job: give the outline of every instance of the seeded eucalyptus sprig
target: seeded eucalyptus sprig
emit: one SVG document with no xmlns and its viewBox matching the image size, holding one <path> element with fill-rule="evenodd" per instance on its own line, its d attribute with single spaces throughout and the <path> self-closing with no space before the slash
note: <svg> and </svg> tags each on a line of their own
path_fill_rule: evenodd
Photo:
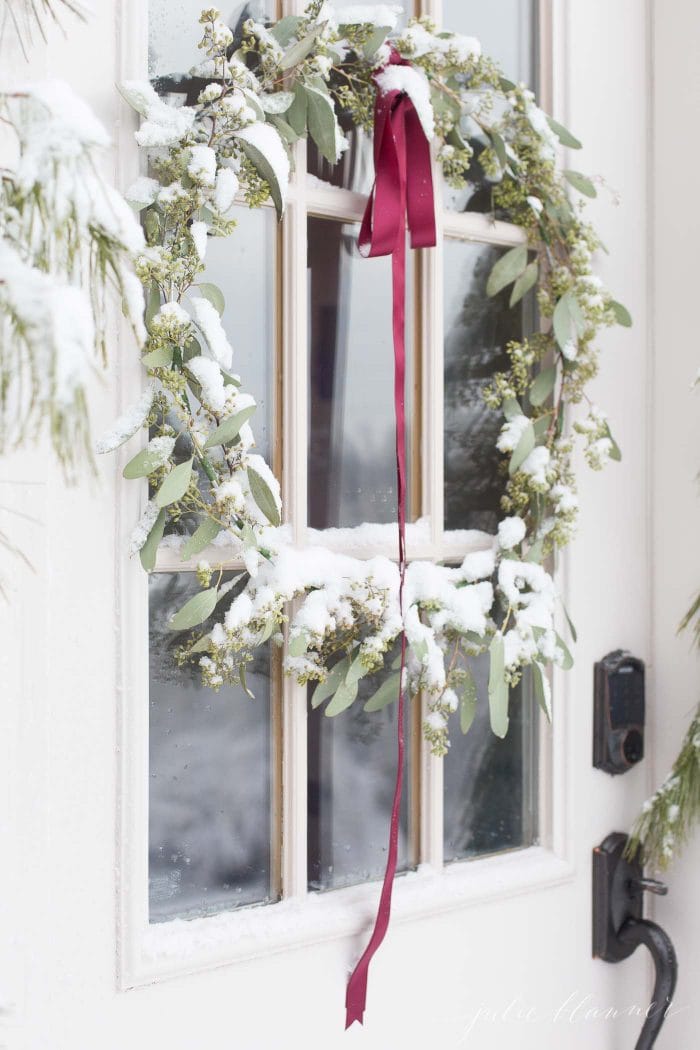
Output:
<svg viewBox="0 0 700 1050">
<path fill-rule="evenodd" d="M 147 84 L 126 84 L 122 92 L 143 118 L 136 140 L 149 153 L 152 177 L 139 179 L 129 195 L 141 213 L 148 244 L 137 265 L 147 293 L 145 365 L 151 386 L 103 443 L 104 452 L 148 426 L 150 441 L 126 466 L 127 477 L 149 477 L 151 497 L 131 543 L 150 570 L 165 529 L 197 525 L 182 547 L 183 558 L 195 557 L 225 539 L 240 557 L 245 571 L 228 583 L 204 561 L 197 571 L 203 589 L 176 614 L 170 626 L 184 634 L 179 658 L 198 660 L 207 685 L 245 681 L 245 667 L 257 645 L 279 640 L 294 600 L 285 670 L 302 684 L 316 682 L 311 702 L 333 717 L 357 701 L 362 678 L 384 674 L 366 709 L 378 710 L 398 695 L 395 643 L 404 629 L 408 646 L 406 689 L 429 698 L 425 735 L 437 755 L 448 749 L 448 719 L 457 711 L 463 733 L 472 723 L 477 698 L 471 662 L 483 652 L 490 655 L 489 703 L 492 729 L 501 737 L 507 730 L 510 691 L 529 667 L 537 700 L 548 716 L 550 703 L 547 667 L 573 663 L 566 644 L 555 630 L 556 588 L 543 563 L 570 539 L 578 510 L 571 454 L 577 441 L 594 470 L 620 455 L 605 415 L 588 401 L 587 385 L 598 369 L 596 338 L 602 328 L 632 321 L 592 272 L 592 257 L 600 243 L 575 200 L 596 196 L 594 181 L 574 170 L 557 171 L 557 151 L 581 147 L 569 131 L 540 111 L 531 92 L 506 80 L 473 39 L 437 30 L 427 17 L 397 32 L 391 7 L 379 8 L 386 24 L 352 21 L 339 25 L 329 4 L 314 0 L 303 14 L 268 24 L 247 20 L 237 41 L 213 8 L 201 12 L 203 58 L 192 71 L 199 95 L 180 108 L 169 108 Z M 221 290 L 202 280 L 208 239 L 231 234 L 234 195 L 254 208 L 270 198 L 282 216 L 295 141 L 308 136 L 326 161 L 335 164 L 348 146 L 344 126 L 371 127 L 374 102 L 392 47 L 412 63 L 398 73 L 417 110 L 448 184 L 458 189 L 473 180 L 490 202 L 493 215 L 521 227 L 523 242 L 498 258 L 488 279 L 487 295 L 505 297 L 513 308 L 528 294 L 537 295 L 542 330 L 507 346 L 509 368 L 495 375 L 485 393 L 486 405 L 503 418 L 497 444 L 506 481 L 502 519 L 490 549 L 469 555 L 458 569 L 414 562 L 408 568 L 403 618 L 399 607 L 397 566 L 383 558 L 359 562 L 324 549 L 295 551 L 280 530 L 279 487 L 266 464 L 253 451 L 254 404 L 232 369 L 233 353 L 220 321 L 225 305 Z M 570 419 L 570 406 L 584 403 L 588 410 Z"/>
</svg>

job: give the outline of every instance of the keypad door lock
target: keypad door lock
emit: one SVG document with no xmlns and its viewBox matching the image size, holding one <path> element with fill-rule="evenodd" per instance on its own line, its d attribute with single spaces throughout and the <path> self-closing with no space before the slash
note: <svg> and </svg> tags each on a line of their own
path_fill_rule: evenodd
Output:
<svg viewBox="0 0 700 1050">
<path fill-rule="evenodd" d="M 622 650 L 615 650 L 594 665 L 594 724 L 593 765 L 613 775 L 624 773 L 641 761 L 644 755 L 645 692 L 645 674 L 643 661 Z"/>
</svg>

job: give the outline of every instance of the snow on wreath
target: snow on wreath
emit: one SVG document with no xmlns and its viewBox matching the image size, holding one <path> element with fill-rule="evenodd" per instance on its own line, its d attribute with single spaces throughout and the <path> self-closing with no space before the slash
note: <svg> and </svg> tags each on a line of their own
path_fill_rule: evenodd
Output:
<svg viewBox="0 0 700 1050">
<path fill-rule="evenodd" d="M 559 597 L 548 567 L 574 531 L 578 502 L 571 454 L 578 442 L 594 470 L 620 455 L 605 415 L 588 400 L 587 386 L 598 370 L 597 336 L 602 328 L 632 321 L 591 270 L 599 240 L 571 195 L 596 196 L 593 181 L 573 170 L 557 171 L 558 147 L 580 148 L 575 136 L 540 110 L 531 91 L 506 79 L 473 38 L 438 31 L 428 18 L 413 19 L 402 30 L 394 6 L 337 8 L 315 1 L 304 13 L 268 25 L 248 19 L 235 37 L 213 8 L 202 12 L 202 53 L 190 76 L 202 87 L 188 105 L 170 107 L 148 83 L 126 83 L 121 92 L 142 118 L 136 138 L 148 158 L 150 177 L 138 179 L 127 195 L 141 214 L 146 243 L 135 264 L 146 293 L 145 394 L 99 445 L 108 452 L 146 427 L 151 439 L 125 466 L 125 477 L 149 479 L 150 497 L 131 542 L 150 572 L 167 525 L 194 521 L 196 528 L 179 542 L 182 561 L 223 550 L 243 567 L 232 579 L 201 561 L 197 573 L 202 589 L 171 617 L 170 628 L 183 634 L 178 659 L 198 661 L 206 684 L 243 683 L 254 649 L 270 639 L 279 645 L 292 608 L 284 668 L 300 683 L 316 683 L 310 701 L 332 717 L 356 702 L 361 678 L 383 674 L 365 709 L 375 711 L 397 699 L 399 685 L 394 643 L 405 629 L 408 649 L 405 687 L 429 700 L 424 732 L 436 754 L 446 753 L 450 715 L 456 714 L 463 733 L 469 729 L 478 702 L 471 663 L 481 653 L 490 653 L 489 702 L 492 729 L 502 737 L 508 729 L 509 692 L 527 668 L 542 709 L 550 714 L 549 666 L 573 663 L 557 627 Z M 415 560 L 408 568 L 403 619 L 399 610 L 397 565 L 383 557 L 359 560 L 323 547 L 292 547 L 282 516 L 279 484 L 256 448 L 252 426 L 257 406 L 235 370 L 235 353 L 221 320 L 226 305 L 220 289 L 202 279 L 209 239 L 233 234 L 235 201 L 257 207 L 270 198 L 283 215 L 295 141 L 308 135 L 326 160 L 334 164 L 348 145 L 337 115 L 370 130 L 377 83 L 396 74 L 384 69 L 392 47 L 411 63 L 398 86 L 410 94 L 448 184 L 463 187 L 476 170 L 490 190 L 493 214 L 521 227 L 524 241 L 497 259 L 485 291 L 513 308 L 528 293 L 536 297 L 541 329 L 507 345 L 508 368 L 494 375 L 484 391 L 486 407 L 502 419 L 497 444 L 503 471 L 502 519 L 494 536 L 454 568 Z M 584 406 L 571 421 L 571 406 Z"/>
</svg>

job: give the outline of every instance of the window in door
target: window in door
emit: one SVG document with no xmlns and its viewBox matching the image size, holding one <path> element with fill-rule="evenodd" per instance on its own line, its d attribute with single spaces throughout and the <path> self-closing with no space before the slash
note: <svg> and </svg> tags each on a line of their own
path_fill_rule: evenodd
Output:
<svg viewBox="0 0 700 1050">
<path fill-rule="evenodd" d="M 190 532 L 196 523 L 182 520 L 165 536 L 149 586 L 150 636 L 149 921 L 200 916 L 376 880 L 383 874 L 395 770 L 395 706 L 379 714 L 364 714 L 361 701 L 333 720 L 309 708 L 306 691 L 282 675 L 279 650 L 261 648 L 248 681 L 256 700 L 231 687 L 215 694 L 201 686 L 196 669 L 178 669 L 172 657 L 178 639 L 164 628 L 170 614 L 196 589 L 195 564 L 179 563 L 177 532 Z M 258 402 L 258 448 L 282 480 L 287 523 L 297 543 L 325 544 L 358 558 L 396 555 L 396 492 L 393 425 L 390 262 L 358 257 L 357 232 L 371 175 L 371 144 L 358 135 L 338 168 L 331 170 L 300 142 L 285 218 L 278 229 L 272 207 L 237 209 L 238 228 L 229 239 L 209 242 L 206 277 L 222 287 L 226 302 L 225 322 L 240 374 Z M 501 421 L 483 402 L 482 389 L 502 363 L 507 342 L 538 323 L 530 299 L 510 310 L 506 296 L 487 298 L 485 281 L 496 257 L 522 238 L 516 227 L 484 220 L 486 192 L 473 187 L 462 202 L 447 196 L 439 218 L 442 232 L 437 249 L 410 254 L 407 310 L 409 507 L 408 556 L 450 563 L 492 542 L 503 482 L 493 444 Z M 409 706 L 406 787 L 401 819 L 400 868 L 404 872 L 427 860 L 434 866 L 529 846 L 538 840 L 538 722 L 526 679 L 512 698 L 511 731 L 503 742 L 489 732 L 485 664 L 476 662 L 480 712 L 466 737 L 454 725 L 448 758 L 435 760 L 421 741 L 421 700 Z M 174 103 L 188 98 L 187 69 L 196 59 L 199 0 L 149 0 L 149 75 Z M 495 20 L 487 4 L 444 2 L 445 25 L 478 36 L 518 79 L 536 79 L 536 4 L 512 1 L 519 17 Z M 234 28 L 244 16 L 265 17 L 265 4 L 237 4 L 228 23 Z M 242 567 L 223 555 L 223 569 L 233 574 Z M 204 553 L 211 564 L 222 564 L 221 550 Z"/>
</svg>

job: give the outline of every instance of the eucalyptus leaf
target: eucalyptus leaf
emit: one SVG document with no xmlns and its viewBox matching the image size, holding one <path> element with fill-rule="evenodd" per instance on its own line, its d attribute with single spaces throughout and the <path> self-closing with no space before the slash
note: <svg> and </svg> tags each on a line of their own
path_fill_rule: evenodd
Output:
<svg viewBox="0 0 700 1050">
<path fill-rule="evenodd" d="M 260 102 L 258 95 L 253 91 L 247 88 L 241 88 L 242 91 L 246 99 L 246 101 L 255 114 L 257 121 L 265 121 L 265 113 Z"/>
<path fill-rule="evenodd" d="M 499 632 L 494 635 L 489 648 L 490 660 L 490 668 L 488 689 L 491 730 L 500 738 L 504 738 L 507 733 L 509 721 L 508 713 L 509 687 L 505 677 L 505 660 L 503 636 Z"/>
<path fill-rule="evenodd" d="M 302 136 L 305 134 L 307 125 L 307 96 L 303 84 L 296 82 L 293 89 L 294 99 L 286 113 L 286 120 L 298 136 Z"/>
<path fill-rule="evenodd" d="M 524 271 L 517 279 L 514 284 L 509 303 L 511 308 L 524 297 L 532 288 L 537 282 L 539 274 L 539 265 L 537 259 L 529 263 Z"/>
<path fill-rule="evenodd" d="M 247 472 L 251 493 L 255 502 L 270 523 L 275 527 L 280 525 L 280 518 L 279 509 L 272 492 L 263 477 L 252 468 L 248 467 Z"/>
<path fill-rule="evenodd" d="M 398 700 L 401 675 L 399 672 L 389 675 L 372 696 L 367 701 L 364 706 L 363 710 L 367 712 L 377 712 L 387 706 L 391 703 Z"/>
<path fill-rule="evenodd" d="M 188 653 L 191 655 L 209 651 L 211 643 L 211 634 L 207 633 L 197 642 L 189 648 Z"/>
<path fill-rule="evenodd" d="M 345 680 L 348 685 L 357 682 L 368 673 L 368 668 L 362 661 L 360 655 L 357 655 L 352 662 L 347 672 Z"/>
<path fill-rule="evenodd" d="M 562 601 L 562 607 L 573 642 L 576 643 L 577 641 L 577 632 L 574 624 L 570 616 L 566 607 Z"/>
<path fill-rule="evenodd" d="M 573 188 L 583 195 L 589 198 L 597 198 L 597 191 L 592 181 L 586 176 L 576 171 L 570 169 L 566 169 L 562 172 L 564 176 Z"/>
<path fill-rule="evenodd" d="M 341 713 L 351 706 L 357 697 L 359 685 L 357 681 L 351 683 L 344 681 L 340 685 L 329 703 L 324 710 L 324 715 L 328 717 L 334 717 Z"/>
<path fill-rule="evenodd" d="M 605 423 L 605 431 L 606 435 L 610 441 L 612 446 L 609 455 L 612 460 L 618 462 L 622 461 L 622 454 L 618 444 L 615 440 L 610 429 L 609 423 Z"/>
<path fill-rule="evenodd" d="M 536 376 L 531 385 L 529 391 L 529 398 L 532 405 L 538 407 L 540 406 L 547 400 L 555 386 L 557 374 L 557 369 L 555 365 L 544 369 Z"/>
<path fill-rule="evenodd" d="M 571 308 L 572 296 L 570 292 L 566 292 L 558 301 L 554 310 L 552 323 L 555 337 L 560 348 L 563 349 L 574 337 L 574 321 Z"/>
<path fill-rule="evenodd" d="M 364 57 L 369 60 L 374 56 L 379 48 L 384 42 L 391 28 L 377 25 L 372 28 L 368 38 L 363 47 Z"/>
<path fill-rule="evenodd" d="M 281 187 L 274 169 L 265 155 L 257 146 L 246 138 L 246 128 L 242 128 L 236 135 L 244 152 L 259 174 L 268 185 L 271 198 L 277 213 L 278 219 L 281 219 L 284 209 L 284 201 Z M 265 124 L 266 128 L 282 142 L 276 129 L 271 124 Z"/>
<path fill-rule="evenodd" d="M 287 45 L 293 36 L 295 36 L 303 20 L 302 16 L 298 15 L 291 15 L 284 17 L 269 27 L 269 32 L 283 48 Z"/>
<path fill-rule="evenodd" d="M 613 299 L 609 304 L 619 325 L 626 327 L 632 327 L 632 318 L 628 310 L 619 302 Z"/>
<path fill-rule="evenodd" d="M 527 267 L 527 245 L 517 245 L 496 261 L 490 273 L 486 287 L 487 295 L 493 297 L 509 284 L 515 281 Z"/>
<path fill-rule="evenodd" d="M 169 629 L 175 631 L 187 630 L 205 622 L 213 612 L 216 606 L 218 593 L 216 586 L 205 590 L 201 591 L 188 600 L 182 608 L 172 616 L 168 624 Z"/>
<path fill-rule="evenodd" d="M 547 121 L 551 129 L 557 137 L 562 145 L 568 148 L 575 149 L 582 149 L 582 144 L 567 128 L 551 117 L 547 115 Z"/>
<path fill-rule="evenodd" d="M 280 91 L 269 94 L 263 94 L 259 96 L 261 105 L 266 114 L 273 115 L 279 115 L 287 111 L 294 100 L 294 93 L 290 91 Z"/>
<path fill-rule="evenodd" d="M 542 539 L 539 539 L 531 544 L 525 557 L 525 561 L 532 562 L 540 564 L 542 562 L 544 555 L 544 543 Z"/>
<path fill-rule="evenodd" d="M 162 483 L 155 497 L 157 506 L 163 508 L 181 499 L 187 490 L 192 474 L 193 458 L 190 459 L 174 467 L 172 471 L 168 474 Z"/>
<path fill-rule="evenodd" d="M 215 284 L 208 282 L 203 282 L 196 285 L 198 291 L 201 296 L 209 301 L 215 308 L 221 317 L 225 310 L 225 299 L 223 293 Z"/>
<path fill-rule="evenodd" d="M 312 50 L 316 40 L 323 27 L 321 24 L 316 24 L 310 32 L 289 46 L 279 63 L 280 69 L 287 71 L 298 65 L 309 55 Z"/>
<path fill-rule="evenodd" d="M 344 657 L 334 665 L 328 674 L 325 680 L 319 683 L 314 690 L 311 699 L 311 706 L 315 709 L 329 697 L 333 695 L 341 683 L 343 682 L 350 663 L 349 658 Z"/>
<path fill-rule="evenodd" d="M 517 400 L 513 398 L 509 398 L 504 401 L 502 408 L 504 415 L 507 421 L 511 421 L 517 417 L 523 415 L 522 408 Z"/>
<path fill-rule="evenodd" d="M 238 437 L 241 427 L 249 420 L 256 410 L 256 405 L 247 406 L 231 416 L 226 418 L 209 436 L 203 448 L 207 449 L 219 445 L 224 445 L 233 442 Z"/>
<path fill-rule="evenodd" d="M 146 327 L 150 329 L 151 322 L 160 309 L 161 305 L 161 294 L 159 286 L 155 282 L 150 285 L 146 299 L 144 319 Z"/>
<path fill-rule="evenodd" d="M 269 119 L 279 133 L 285 145 L 290 146 L 296 143 L 300 137 L 297 133 L 287 121 L 280 117 L 272 114 Z"/>
<path fill-rule="evenodd" d="M 490 133 L 492 144 L 492 146 L 502 170 L 505 171 L 508 163 L 506 151 L 506 146 L 504 140 L 498 132 L 492 129 Z"/>
<path fill-rule="evenodd" d="M 466 735 L 472 724 L 476 713 L 477 697 L 477 690 L 476 683 L 470 669 L 465 667 L 465 676 L 459 701 L 460 703 L 460 728 L 462 733 Z"/>
<path fill-rule="evenodd" d="M 198 554 L 212 543 L 221 530 L 221 524 L 208 516 L 198 527 L 185 543 L 182 550 L 182 561 L 188 560 Z"/>
<path fill-rule="evenodd" d="M 240 683 L 244 691 L 249 698 L 254 700 L 255 696 L 248 686 L 247 682 L 246 665 L 244 661 L 239 664 L 239 671 Z"/>
<path fill-rule="evenodd" d="M 123 478 L 131 480 L 146 477 L 163 465 L 169 457 L 170 452 L 167 446 L 165 448 L 155 449 L 144 448 L 131 459 L 125 466 L 123 470 Z"/>
<path fill-rule="evenodd" d="M 508 467 L 509 475 L 513 476 L 534 449 L 536 442 L 534 428 L 529 420 L 524 430 L 516 447 L 512 454 Z"/>
<path fill-rule="evenodd" d="M 139 551 L 140 559 L 143 569 L 147 572 L 151 572 L 155 567 L 158 547 L 163 537 L 167 516 L 165 510 L 161 510 L 158 515 L 154 524 L 144 544 Z"/>
<path fill-rule="evenodd" d="M 571 653 L 562 638 L 556 633 L 556 639 L 557 645 L 562 651 L 563 655 L 563 659 L 560 665 L 563 670 L 569 670 L 573 667 L 574 663 L 573 657 Z"/>
<path fill-rule="evenodd" d="M 543 674 L 543 670 L 537 662 L 531 663 L 531 674 L 533 685 L 534 693 L 538 703 L 548 722 L 551 722 L 551 712 L 546 693 Z"/>
<path fill-rule="evenodd" d="M 314 87 L 306 85 L 308 127 L 309 133 L 322 156 L 333 165 L 337 159 L 337 120 L 332 100 L 329 96 Z"/>
<path fill-rule="evenodd" d="M 309 637 L 306 631 L 302 631 L 290 638 L 288 648 L 289 655 L 293 657 L 301 657 L 305 655 L 307 651 L 309 642 Z"/>
<path fill-rule="evenodd" d="M 153 369 L 164 367 L 168 368 L 172 365 L 173 357 L 173 346 L 162 346 L 144 355 L 141 360 L 143 365 L 147 368 Z"/>
</svg>

